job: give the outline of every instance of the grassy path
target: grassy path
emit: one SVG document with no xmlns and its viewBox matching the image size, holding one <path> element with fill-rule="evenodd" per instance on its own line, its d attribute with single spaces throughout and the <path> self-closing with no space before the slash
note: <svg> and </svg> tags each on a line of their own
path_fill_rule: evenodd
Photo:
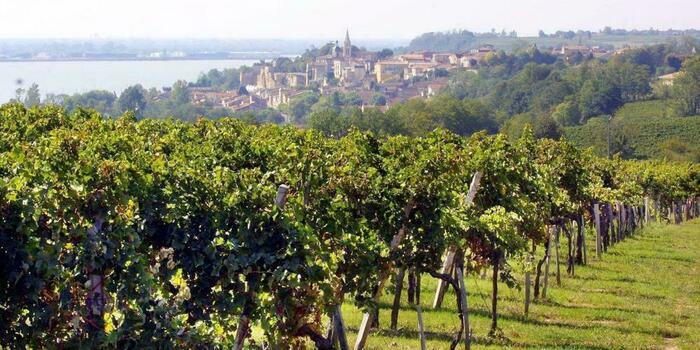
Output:
<svg viewBox="0 0 700 350">
<path fill-rule="evenodd" d="M 700 221 L 696 220 L 679 226 L 655 226 L 644 230 L 613 247 L 598 261 L 593 252 L 589 252 L 589 266 L 576 268 L 576 278 L 567 277 L 563 265 L 562 286 L 557 286 L 552 274 L 547 300 L 536 301 L 531 307 L 529 318 L 523 316 L 523 291 L 499 286 L 499 324 L 504 337 L 496 339 L 487 338 L 489 323 L 490 282 L 471 275 L 467 279 L 469 292 L 470 314 L 474 337 L 472 349 L 519 348 L 542 349 L 562 348 L 571 349 L 700 349 Z M 436 281 L 424 275 L 421 296 L 429 349 L 446 349 L 459 326 L 452 290 L 446 296 L 442 311 L 430 309 Z M 367 349 L 419 349 L 416 314 L 406 303 L 400 313 L 398 331 L 389 331 L 391 295 L 383 295 L 380 315 L 381 327 L 370 335 Z M 361 313 L 350 304 L 342 307 L 349 332 L 349 341 L 354 344 L 356 330 L 361 320 Z"/>
</svg>

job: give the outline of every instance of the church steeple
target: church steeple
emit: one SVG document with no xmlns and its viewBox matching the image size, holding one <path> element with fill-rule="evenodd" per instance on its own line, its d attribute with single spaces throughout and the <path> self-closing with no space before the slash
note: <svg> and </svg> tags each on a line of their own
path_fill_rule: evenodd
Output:
<svg viewBox="0 0 700 350">
<path fill-rule="evenodd" d="M 352 57 L 352 46 L 349 35 L 349 30 L 346 30 L 346 35 L 345 40 L 343 46 L 343 57 L 348 58 Z"/>
</svg>

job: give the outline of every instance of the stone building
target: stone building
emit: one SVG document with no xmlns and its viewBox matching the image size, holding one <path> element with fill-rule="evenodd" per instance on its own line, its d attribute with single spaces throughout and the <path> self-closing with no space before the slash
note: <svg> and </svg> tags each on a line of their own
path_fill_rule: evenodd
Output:
<svg viewBox="0 0 700 350">
<path fill-rule="evenodd" d="M 404 71 L 409 67 L 409 63 L 404 61 L 390 60 L 385 61 L 380 61 L 375 64 L 375 71 L 377 82 L 381 84 L 384 83 L 394 81 L 399 81 L 403 80 L 404 75 Z"/>
</svg>

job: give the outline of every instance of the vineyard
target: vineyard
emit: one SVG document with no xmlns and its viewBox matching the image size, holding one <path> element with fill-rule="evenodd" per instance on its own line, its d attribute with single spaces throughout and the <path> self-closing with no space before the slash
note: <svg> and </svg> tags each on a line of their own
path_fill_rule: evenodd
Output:
<svg viewBox="0 0 700 350">
<path fill-rule="evenodd" d="M 439 129 L 422 138 L 377 136 L 352 130 L 341 138 L 327 138 L 317 132 L 290 127 L 248 125 L 234 119 L 189 123 L 170 120 L 136 120 L 131 114 L 109 120 L 94 112 L 79 110 L 70 115 L 58 107 L 25 108 L 19 105 L 0 106 L 0 281 L 0 343 L 16 348 L 288 348 L 348 349 L 347 328 L 357 329 L 356 349 L 363 348 L 377 319 L 377 301 L 389 290 L 400 298 L 405 276 L 409 276 L 407 290 L 415 296 L 421 277 L 434 279 L 437 286 L 432 307 L 441 308 L 445 296 L 455 297 L 453 348 L 469 345 L 475 334 L 470 333 L 467 275 L 487 274 L 492 283 L 490 336 L 498 336 L 499 280 L 513 287 L 522 283 L 511 273 L 516 265 L 524 270 L 526 296 L 546 296 L 551 256 L 562 254 L 564 274 L 574 276 L 578 266 L 588 264 L 587 245 L 599 256 L 652 220 L 676 224 L 700 215 L 700 168 L 697 164 L 600 158 L 565 141 L 536 140 L 528 130 L 514 143 L 502 135 L 476 134 L 466 139 Z M 360 325 L 347 325 L 339 306 L 350 301 L 365 312 Z M 416 305 L 418 337 L 425 343 L 421 306 Z M 594 241 L 586 242 L 585 229 L 595 229 Z"/>
<path fill-rule="evenodd" d="M 646 101 L 627 104 L 616 111 L 609 126 L 607 117 L 592 118 L 584 125 L 564 128 L 565 137 L 579 147 L 593 147 L 598 155 L 607 155 L 607 140 L 608 130 L 610 130 L 612 146 L 627 153 L 628 157 L 645 159 L 654 158 L 663 158 L 664 143 L 673 140 L 686 144 L 693 150 L 698 149 L 698 141 L 696 136 L 700 131 L 700 116 L 677 117 L 667 116 L 668 106 L 664 101 Z"/>
</svg>

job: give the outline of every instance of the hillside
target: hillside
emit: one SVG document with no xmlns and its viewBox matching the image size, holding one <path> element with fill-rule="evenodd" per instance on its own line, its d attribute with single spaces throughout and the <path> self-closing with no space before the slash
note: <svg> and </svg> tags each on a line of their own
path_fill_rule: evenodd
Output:
<svg viewBox="0 0 700 350">
<path fill-rule="evenodd" d="M 615 113 L 610 125 L 611 141 L 613 153 L 621 152 L 625 157 L 644 159 L 669 156 L 669 152 L 674 153 L 683 153 L 683 148 L 689 153 L 697 152 L 700 147 L 700 116 L 682 117 L 672 117 L 666 116 L 667 107 L 666 102 L 657 100 L 626 104 Z M 608 130 L 607 117 L 591 118 L 584 126 L 564 127 L 564 136 L 579 147 L 592 147 L 598 155 L 603 155 L 607 154 L 607 134 Z"/>
<path fill-rule="evenodd" d="M 598 46 L 617 49 L 627 46 L 635 47 L 667 43 L 674 40 L 678 40 L 679 36 L 664 34 L 637 34 L 619 35 L 595 33 L 590 37 L 577 35 L 571 38 L 549 36 L 545 37 L 529 36 L 520 37 L 470 33 L 457 31 L 445 33 L 425 33 L 413 39 L 407 47 L 400 49 L 407 52 L 428 50 L 433 51 L 463 51 L 479 47 L 486 44 L 493 45 L 496 49 L 508 51 L 529 46 L 533 44 L 541 48 L 560 47 L 564 45 L 575 45 Z"/>
</svg>

